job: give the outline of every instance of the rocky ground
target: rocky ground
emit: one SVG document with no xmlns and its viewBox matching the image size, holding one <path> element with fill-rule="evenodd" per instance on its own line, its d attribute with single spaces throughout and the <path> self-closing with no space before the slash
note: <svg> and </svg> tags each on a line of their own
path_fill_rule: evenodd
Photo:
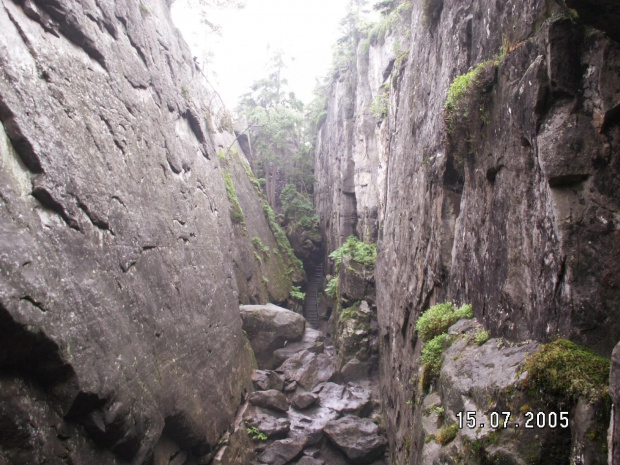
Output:
<svg viewBox="0 0 620 465">
<path fill-rule="evenodd" d="M 259 369 L 254 372 L 252 380 L 256 391 L 250 394 L 241 410 L 236 427 L 228 443 L 216 458 L 216 463 L 224 464 L 242 458 L 246 463 L 277 465 L 291 464 L 310 465 L 370 464 L 377 465 L 385 464 L 386 440 L 378 397 L 377 383 L 367 379 L 356 379 L 336 370 L 333 347 L 325 345 L 323 333 L 307 327 L 305 319 L 294 312 L 272 305 L 241 306 L 244 329 L 256 354 Z"/>
</svg>

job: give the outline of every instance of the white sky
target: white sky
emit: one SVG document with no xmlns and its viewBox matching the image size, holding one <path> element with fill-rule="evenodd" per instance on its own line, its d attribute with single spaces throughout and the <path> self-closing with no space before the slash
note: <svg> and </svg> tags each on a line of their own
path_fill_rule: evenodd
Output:
<svg viewBox="0 0 620 465">
<path fill-rule="evenodd" d="M 245 9 L 225 9 L 214 12 L 213 21 L 221 26 L 221 36 L 207 33 L 206 25 L 201 24 L 199 15 L 187 7 L 187 0 L 176 0 L 172 10 L 173 20 L 182 33 L 200 64 L 204 64 L 207 49 L 214 55 L 206 62 L 205 71 L 209 79 L 230 109 L 236 108 L 239 96 L 249 91 L 250 85 L 256 80 L 266 77 L 269 51 L 282 49 L 288 59 L 288 67 L 284 72 L 290 87 L 300 99 L 307 103 L 311 100 L 316 78 L 324 77 L 331 65 L 332 47 L 338 37 L 338 23 L 344 17 L 348 0 L 247 0 Z"/>
</svg>

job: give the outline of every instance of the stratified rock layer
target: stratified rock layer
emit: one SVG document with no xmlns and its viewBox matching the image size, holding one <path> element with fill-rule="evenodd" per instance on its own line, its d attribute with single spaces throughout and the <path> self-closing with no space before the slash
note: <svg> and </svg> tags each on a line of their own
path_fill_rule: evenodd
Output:
<svg viewBox="0 0 620 465">
<path fill-rule="evenodd" d="M 188 50 L 171 22 L 166 1 L 3 1 L 0 5 L 0 251 L 0 462 L 15 464 L 52 463 L 141 463 L 153 457 L 157 463 L 175 456 L 204 461 L 232 421 L 244 391 L 250 387 L 251 357 L 241 327 L 231 253 L 233 246 L 228 201 L 208 127 L 210 118 L 199 74 Z"/>
<path fill-rule="evenodd" d="M 620 127 L 618 116 L 620 108 L 620 44 L 602 32 L 581 22 L 556 2 L 533 0 L 496 2 L 486 1 L 431 0 L 411 3 L 411 26 L 403 31 L 394 31 L 383 42 L 357 47 L 357 59 L 350 69 L 335 76 L 325 121 L 317 140 L 317 178 L 316 203 L 327 241 L 327 250 L 333 250 L 351 232 L 372 242 L 377 237 L 379 255 L 375 273 L 381 348 L 381 374 L 393 460 L 397 463 L 420 463 L 419 447 L 404 447 L 418 410 L 410 405 L 420 346 L 414 327 L 418 316 L 432 304 L 448 300 L 472 304 L 475 315 L 491 333 L 514 341 L 545 340 L 559 333 L 608 357 L 620 337 L 619 302 Z M 447 114 L 444 106 L 453 79 L 484 63 L 477 78 L 466 85 L 462 111 Z M 389 87 L 387 116 L 373 116 L 369 105 L 383 90 L 382 83 Z M 407 54 L 398 59 L 394 40 L 410 46 Z M 612 2 L 566 2 L 571 4 L 603 4 L 617 12 Z M 614 25 L 614 15 L 597 15 L 598 19 Z M 444 118 L 453 118 L 448 128 Z"/>
</svg>

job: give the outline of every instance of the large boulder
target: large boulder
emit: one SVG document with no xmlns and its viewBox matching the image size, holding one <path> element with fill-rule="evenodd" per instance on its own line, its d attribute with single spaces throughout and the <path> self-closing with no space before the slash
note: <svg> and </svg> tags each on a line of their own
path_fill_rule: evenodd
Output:
<svg viewBox="0 0 620 465">
<path fill-rule="evenodd" d="M 287 381 L 295 381 L 306 390 L 311 390 L 320 383 L 328 381 L 332 379 L 336 373 L 335 367 L 329 357 L 324 354 L 316 354 L 305 350 L 296 354 L 284 362 L 276 371 L 282 373 Z"/>
<path fill-rule="evenodd" d="M 264 305 L 244 305 L 240 306 L 243 330 L 246 332 L 260 368 L 265 369 L 270 369 L 277 365 L 273 355 L 274 351 L 283 347 L 288 343 L 301 340 L 304 334 L 305 326 L 305 318 L 287 309 L 271 304 Z"/>
<path fill-rule="evenodd" d="M 379 434 L 379 428 L 376 424 L 369 420 L 353 416 L 344 416 L 346 417 L 331 421 L 325 426 L 324 432 L 327 436 L 348 458 L 352 463 L 361 464 L 367 464 L 378 458 L 382 453 L 386 445 L 386 439 Z"/>
</svg>

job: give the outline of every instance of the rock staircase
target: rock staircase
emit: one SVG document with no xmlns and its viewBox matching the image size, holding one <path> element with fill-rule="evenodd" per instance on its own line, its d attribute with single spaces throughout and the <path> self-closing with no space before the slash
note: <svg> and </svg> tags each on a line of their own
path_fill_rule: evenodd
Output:
<svg viewBox="0 0 620 465">
<path fill-rule="evenodd" d="M 313 274 L 309 277 L 307 290 L 306 291 L 306 296 L 304 304 L 304 315 L 309 324 L 315 329 L 318 329 L 319 324 L 318 305 L 318 292 L 323 280 L 323 270 L 322 263 L 316 266 Z"/>
</svg>

